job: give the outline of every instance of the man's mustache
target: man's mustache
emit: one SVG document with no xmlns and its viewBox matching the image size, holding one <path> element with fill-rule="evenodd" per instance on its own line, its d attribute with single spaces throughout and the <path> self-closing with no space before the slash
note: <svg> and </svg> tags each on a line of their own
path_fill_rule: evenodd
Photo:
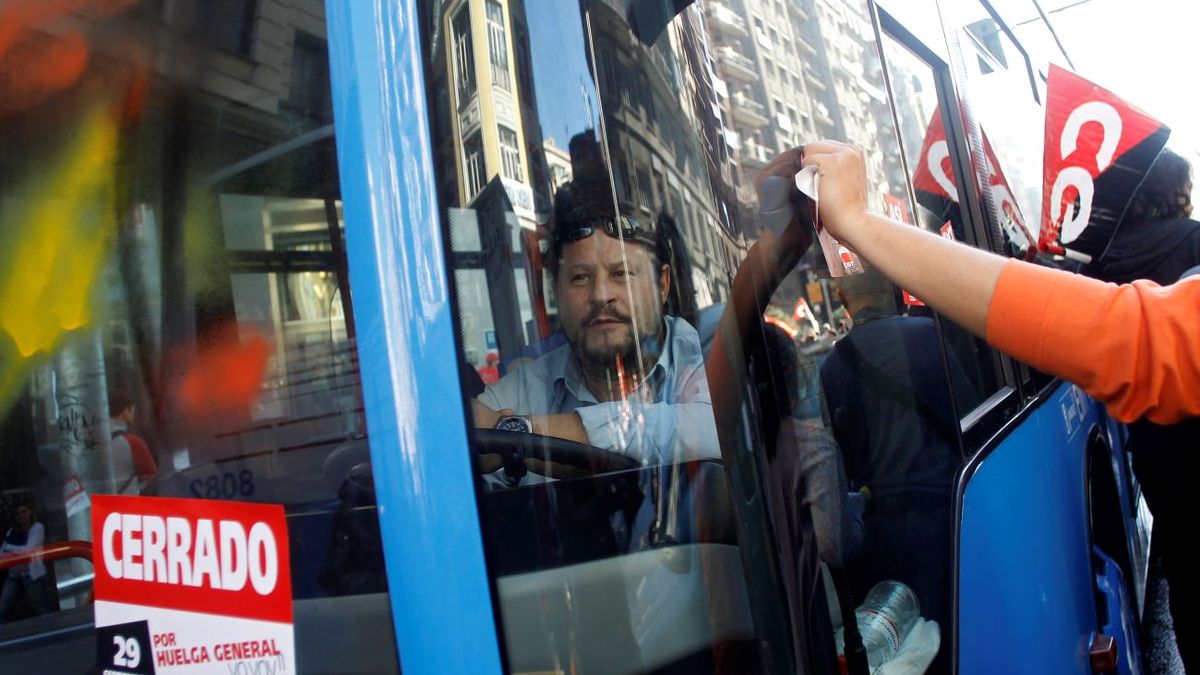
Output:
<svg viewBox="0 0 1200 675">
<path fill-rule="evenodd" d="M 602 319 L 617 321 L 628 324 L 631 320 L 630 316 L 623 314 L 619 311 L 611 308 L 598 308 L 592 310 L 585 319 L 584 325 L 589 326 Z"/>
</svg>

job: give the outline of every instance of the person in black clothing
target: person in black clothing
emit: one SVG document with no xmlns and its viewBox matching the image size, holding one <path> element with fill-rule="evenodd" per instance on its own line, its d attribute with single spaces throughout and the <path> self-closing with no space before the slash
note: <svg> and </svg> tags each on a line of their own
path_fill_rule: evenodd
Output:
<svg viewBox="0 0 1200 675">
<path fill-rule="evenodd" d="M 1193 418 L 1174 425 L 1160 425 L 1141 419 L 1130 426 L 1133 467 L 1153 517 L 1153 548 L 1160 553 L 1169 588 L 1169 600 L 1178 650 L 1187 672 L 1200 673 L 1200 626 L 1193 614 L 1200 599 L 1200 582 L 1193 575 L 1200 567 L 1200 555 L 1188 540 L 1195 527 L 1189 516 L 1195 512 L 1194 496 L 1200 489 L 1200 455 L 1194 446 L 1200 435 L 1200 418 Z M 1138 190 L 1104 255 L 1081 271 L 1085 274 L 1108 282 L 1123 283 L 1146 278 L 1162 285 L 1172 284 L 1200 263 L 1200 222 L 1191 219 L 1191 167 L 1185 159 L 1164 149 Z"/>
<path fill-rule="evenodd" d="M 0 626 L 10 619 L 10 614 L 22 596 L 27 598 L 30 612 L 34 615 L 46 613 L 53 609 L 46 585 L 47 565 L 38 557 L 27 563 L 9 568 L 0 590 Z M 18 505 L 15 511 L 15 523 L 0 536 L 0 555 L 12 553 L 26 553 L 40 549 L 45 544 L 45 527 L 38 520 L 32 503 L 26 502 Z"/>
<path fill-rule="evenodd" d="M 898 315 L 894 289 L 881 274 L 871 270 L 836 280 L 838 294 L 853 320 L 853 327 L 831 350 L 819 371 L 837 442 L 843 452 L 850 489 L 870 494 L 864 516 L 865 530 L 861 554 L 846 567 L 854 596 L 861 599 L 876 582 L 892 579 L 906 583 L 917 593 L 923 616 L 936 621 L 943 630 L 949 630 L 951 621 L 953 546 L 953 477 L 962 460 L 958 440 L 958 416 L 974 407 L 976 396 L 963 368 L 941 339 L 935 323 L 930 318 Z M 948 643 L 942 645 L 929 673 L 950 672 Z"/>
<path fill-rule="evenodd" d="M 1200 263 L 1200 222 L 1190 219 L 1192 182 L 1190 166 L 1186 160 L 1169 150 L 1164 150 L 1153 165 L 1131 202 L 1106 251 L 1095 261 L 1081 270 L 1087 275 L 1114 283 L 1127 283 L 1140 279 L 1150 279 L 1162 285 L 1173 284 L 1184 272 Z"/>
</svg>

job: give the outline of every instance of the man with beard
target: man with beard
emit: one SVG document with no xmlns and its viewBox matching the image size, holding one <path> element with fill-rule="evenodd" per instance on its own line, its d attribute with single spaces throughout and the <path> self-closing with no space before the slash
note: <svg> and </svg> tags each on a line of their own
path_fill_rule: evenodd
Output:
<svg viewBox="0 0 1200 675">
<path fill-rule="evenodd" d="M 487 387 L 474 402 L 475 425 L 480 428 L 498 428 L 572 440 L 626 455 L 644 463 L 667 463 L 720 456 L 699 337 L 694 327 L 681 318 L 663 315 L 671 284 L 669 249 L 652 221 L 623 206 L 618 214 L 608 190 L 575 191 L 556 198 L 556 220 L 546 261 L 555 283 L 560 325 L 567 342 Z"/>
</svg>

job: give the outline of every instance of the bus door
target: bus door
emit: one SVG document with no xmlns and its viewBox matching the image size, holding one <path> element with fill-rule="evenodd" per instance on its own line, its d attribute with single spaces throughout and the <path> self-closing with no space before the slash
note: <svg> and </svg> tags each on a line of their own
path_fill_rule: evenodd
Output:
<svg viewBox="0 0 1200 675">
<path fill-rule="evenodd" d="M 993 672 L 1002 644 L 1022 644 L 1021 658 L 1058 672 L 1088 672 L 1087 650 L 1096 645 L 1098 632 L 1115 637 L 1118 646 L 1106 655 L 1124 672 L 1139 672 L 1136 621 L 1143 554 L 1139 545 L 1135 487 L 1131 480 L 1121 434 L 1097 404 L 1083 396 L 1080 391 L 997 354 L 943 320 L 943 328 L 959 355 L 973 343 L 980 365 L 993 358 L 997 380 L 983 391 L 993 393 L 961 421 L 969 461 L 961 469 L 956 489 L 956 620 L 958 629 L 955 656 L 958 672 Z M 1034 260 L 1041 200 L 1044 76 L 1048 62 L 1066 59 L 1036 8 L 1025 2 L 982 3 L 941 3 L 948 60 L 918 50 L 888 58 L 893 83 L 914 73 L 912 55 L 918 56 L 943 78 L 938 87 L 952 112 L 943 118 L 944 130 L 929 126 L 913 176 L 918 200 L 934 205 L 956 202 L 967 226 L 962 232 L 952 223 L 954 237 L 1011 257 Z M 948 145 L 945 155 L 931 151 L 944 132 Z M 895 96 L 903 118 L 904 97 Z M 1062 261 L 1040 260 L 1043 264 L 1060 265 Z"/>
</svg>

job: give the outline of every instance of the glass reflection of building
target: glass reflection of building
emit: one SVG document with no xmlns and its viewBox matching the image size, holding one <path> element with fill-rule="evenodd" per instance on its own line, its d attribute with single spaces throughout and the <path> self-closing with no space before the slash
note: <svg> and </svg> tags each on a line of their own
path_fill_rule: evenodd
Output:
<svg viewBox="0 0 1200 675">
<path fill-rule="evenodd" d="M 731 279 L 729 273 L 747 250 L 728 143 L 728 132 L 716 111 L 717 93 L 711 71 L 701 15 L 693 11 L 682 11 L 659 35 L 636 37 L 623 17 L 622 2 L 594 2 L 590 16 L 599 86 L 605 100 L 604 121 L 618 198 L 657 216 L 666 215 L 674 219 L 682 233 L 692 268 L 692 284 L 699 308 L 726 300 Z"/>
<path fill-rule="evenodd" d="M 706 0 L 680 12 L 655 35 L 641 36 L 628 19 L 628 2 L 600 0 L 587 3 L 595 85 L 603 95 L 603 126 L 591 132 L 606 140 L 618 197 L 648 214 L 672 216 L 685 236 L 699 306 L 723 300 L 728 292 L 728 271 L 737 265 L 754 236 L 755 176 L 778 152 L 809 140 L 827 137 L 856 142 L 866 150 L 872 206 L 882 210 L 884 193 L 903 198 L 906 184 L 900 156 L 878 140 L 893 133 L 881 62 L 865 3 L 833 3 L 822 0 Z M 491 350 L 507 355 L 551 331 L 554 300 L 541 295 L 552 286 L 531 273 L 555 190 L 571 178 L 571 158 L 563 138 L 544 137 L 533 79 L 525 4 L 522 0 L 460 0 L 433 5 L 434 51 L 430 90 L 437 96 L 433 138 L 445 183 L 439 187 L 443 205 L 450 209 L 452 248 L 456 252 L 460 299 L 473 325 L 464 330 L 468 360 L 480 367 Z M 590 81 L 578 85 L 589 107 L 597 104 L 589 92 Z M 518 315 L 499 306 L 521 308 Z"/>
<path fill-rule="evenodd" d="M 168 2 L 163 13 L 166 21 L 189 21 L 211 33 L 216 49 L 210 54 L 195 103 L 212 118 L 196 120 L 197 134 L 214 148 L 203 178 L 214 196 L 188 206 L 192 218 L 197 211 L 218 214 L 219 230 L 208 234 L 225 247 L 228 276 L 208 281 L 195 280 L 198 325 L 224 314 L 244 328 L 260 330 L 272 343 L 272 356 L 263 391 L 252 415 L 255 422 L 292 418 L 300 420 L 285 433 L 277 432 L 271 442 L 283 445 L 321 438 L 341 439 L 364 430 L 357 414 L 352 413 L 360 404 L 353 388 L 336 389 L 332 400 L 305 390 L 315 382 L 334 381 L 357 369 L 347 271 L 342 246 L 342 216 L 337 184 L 324 4 L 319 1 L 196 3 L 193 17 L 176 16 L 185 5 Z M 229 454 L 228 439 L 214 436 L 208 448 L 192 443 L 192 460 Z M 329 416 L 334 406 L 346 414 Z"/>
<path fill-rule="evenodd" d="M 438 187 L 442 203 L 448 209 L 459 299 L 467 324 L 462 329 L 467 361 L 475 368 L 486 366 L 489 354 L 511 354 L 549 332 L 546 306 L 554 301 L 544 297 L 542 280 L 534 276 L 538 227 L 548 216 L 554 184 L 569 179 L 569 161 L 563 178 L 562 152 L 548 151 L 542 139 L 530 62 L 528 31 L 523 0 L 462 0 L 434 4 L 434 56 L 430 79 L 436 107 L 433 130 L 435 157 L 445 182 Z"/>
<path fill-rule="evenodd" d="M 818 0 L 703 0 L 704 12 L 718 75 L 716 86 L 725 118 L 732 123 L 731 145 L 735 148 L 741 175 L 742 197 L 748 202 L 754 203 L 753 177 L 778 152 L 810 140 L 833 137 L 857 143 L 867 152 L 868 180 L 883 193 L 903 193 L 904 176 L 898 155 L 881 152 L 885 145 L 877 142 L 880 131 L 890 127 L 882 69 L 865 3 Z"/>
<path fill-rule="evenodd" d="M 463 0 L 443 5 L 441 29 L 449 48 L 445 50 L 445 66 L 451 85 L 444 89 L 449 98 L 451 130 L 447 137 L 453 144 L 453 157 L 460 170 L 454 198 L 447 202 L 464 207 L 474 202 L 490 181 L 497 176 L 522 228 L 536 229 L 533 173 L 545 173 L 529 167 L 531 153 L 528 145 L 538 135 L 536 122 L 527 128 L 528 113 L 533 110 L 529 87 L 530 78 L 523 74 L 524 49 L 520 54 L 515 47 L 526 32 L 523 27 L 523 4 L 518 0 Z"/>
</svg>

